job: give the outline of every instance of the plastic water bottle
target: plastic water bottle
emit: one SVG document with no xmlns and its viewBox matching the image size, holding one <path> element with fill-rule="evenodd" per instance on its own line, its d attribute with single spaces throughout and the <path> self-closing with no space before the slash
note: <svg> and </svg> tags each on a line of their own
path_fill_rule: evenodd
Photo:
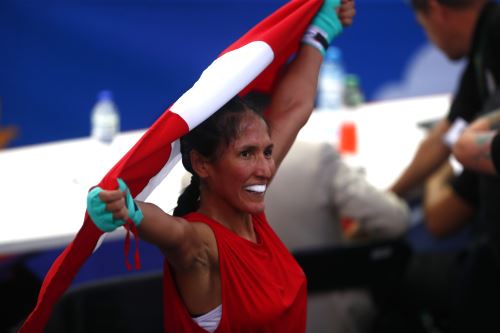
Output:
<svg viewBox="0 0 500 333">
<path fill-rule="evenodd" d="M 327 50 L 321 67 L 318 80 L 317 105 L 318 110 L 338 110 L 342 107 L 343 103 L 344 77 L 345 74 L 342 59 L 341 49 L 331 45 Z"/>
<path fill-rule="evenodd" d="M 343 103 L 347 108 L 354 109 L 358 107 L 365 102 L 364 95 L 360 87 L 358 75 L 350 74 L 346 75 L 345 79 L 344 98 Z"/>
<path fill-rule="evenodd" d="M 113 100 L 112 92 L 108 90 L 103 90 L 98 94 L 96 103 L 91 112 L 91 136 L 100 142 L 108 144 L 112 142 L 115 136 L 119 132 L 120 126 L 120 118 L 118 110 Z"/>
</svg>

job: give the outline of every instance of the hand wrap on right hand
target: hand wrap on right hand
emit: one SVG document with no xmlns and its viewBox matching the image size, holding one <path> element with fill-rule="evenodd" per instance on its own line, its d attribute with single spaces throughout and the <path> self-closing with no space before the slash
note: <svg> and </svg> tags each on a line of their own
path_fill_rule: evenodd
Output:
<svg viewBox="0 0 500 333">
<path fill-rule="evenodd" d="M 105 232 L 110 232 L 123 225 L 127 222 L 121 219 L 114 219 L 112 213 L 106 209 L 106 203 L 102 201 L 99 195 L 103 190 L 101 187 L 95 187 L 87 194 L 87 210 L 95 225 L 101 230 Z M 141 223 L 143 216 L 142 212 L 133 199 L 127 186 L 122 179 L 118 179 L 119 188 L 121 191 L 126 193 L 126 203 L 129 217 L 137 227 Z"/>
</svg>

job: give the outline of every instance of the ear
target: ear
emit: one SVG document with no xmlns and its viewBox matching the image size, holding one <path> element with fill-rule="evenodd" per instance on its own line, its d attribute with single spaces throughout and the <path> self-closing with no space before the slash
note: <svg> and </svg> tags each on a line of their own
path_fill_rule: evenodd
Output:
<svg viewBox="0 0 500 333">
<path fill-rule="evenodd" d="M 208 177 L 209 173 L 209 160 L 198 152 L 194 150 L 190 151 L 191 164 L 194 172 L 202 179 Z"/>
</svg>

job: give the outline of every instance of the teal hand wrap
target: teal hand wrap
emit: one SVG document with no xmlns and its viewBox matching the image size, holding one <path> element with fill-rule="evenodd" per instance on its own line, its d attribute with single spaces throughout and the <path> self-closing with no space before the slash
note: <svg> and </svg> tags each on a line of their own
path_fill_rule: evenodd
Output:
<svg viewBox="0 0 500 333">
<path fill-rule="evenodd" d="M 333 39 L 342 32 L 343 28 L 341 23 L 338 17 L 336 10 L 340 5 L 340 0 L 325 0 L 322 6 L 314 18 L 311 24 L 311 27 L 315 27 L 326 34 L 325 37 L 329 45 Z"/>
<path fill-rule="evenodd" d="M 95 225 L 101 230 L 105 232 L 110 232 L 121 226 L 123 226 L 126 222 L 120 219 L 114 219 L 111 212 L 107 211 L 105 203 L 100 199 L 99 195 L 103 190 L 99 187 L 95 187 L 88 193 L 87 200 L 87 210 Z M 127 208 L 129 213 L 129 217 L 137 227 L 143 219 L 143 214 L 133 199 L 127 186 L 121 179 L 118 179 L 119 187 L 121 191 L 125 191 Z"/>
<path fill-rule="evenodd" d="M 106 210 L 106 204 L 99 198 L 99 194 L 103 190 L 99 187 L 95 187 L 88 193 L 87 198 L 87 211 L 96 226 L 101 230 L 105 232 L 109 232 L 114 230 L 121 225 L 115 225 L 112 213 Z"/>
<path fill-rule="evenodd" d="M 125 191 L 126 195 L 126 200 L 127 208 L 129 213 L 129 217 L 133 222 L 136 226 L 139 226 L 143 218 L 143 216 L 142 212 L 135 202 L 135 201 L 132 196 L 131 197 L 130 191 L 125 183 L 122 179 L 118 178 L 119 187 L 122 192 Z"/>
</svg>

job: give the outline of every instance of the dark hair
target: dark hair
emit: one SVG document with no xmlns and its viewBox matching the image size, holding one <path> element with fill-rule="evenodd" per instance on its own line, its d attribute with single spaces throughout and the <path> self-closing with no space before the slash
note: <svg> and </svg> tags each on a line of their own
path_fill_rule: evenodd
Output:
<svg viewBox="0 0 500 333">
<path fill-rule="evenodd" d="M 465 8 L 466 8 L 474 4 L 479 2 L 483 2 L 485 0 L 437 0 L 437 2 L 443 6 L 445 6 L 458 9 Z M 427 12 L 429 7 L 429 0 L 407 0 L 415 11 L 418 11 Z"/>
<path fill-rule="evenodd" d="M 174 216 L 183 216 L 191 212 L 195 211 L 199 208 L 200 186 L 200 181 L 199 177 L 194 171 L 191 164 L 191 151 L 194 150 L 210 160 L 215 161 L 219 155 L 239 134 L 241 121 L 246 112 L 252 112 L 264 119 L 261 112 L 238 96 L 233 98 L 211 116 L 180 139 L 181 147 L 182 162 L 185 169 L 192 174 L 191 181 L 178 198 L 177 205 L 173 213 Z"/>
</svg>

